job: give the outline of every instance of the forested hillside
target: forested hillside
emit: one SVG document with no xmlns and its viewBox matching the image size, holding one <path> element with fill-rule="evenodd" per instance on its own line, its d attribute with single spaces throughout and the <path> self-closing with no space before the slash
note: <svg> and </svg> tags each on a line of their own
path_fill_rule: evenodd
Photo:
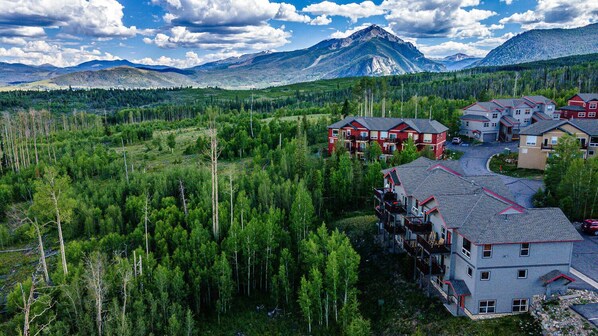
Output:
<svg viewBox="0 0 598 336">
<path fill-rule="evenodd" d="M 252 91 L 228 91 L 216 89 L 130 90 L 83 90 L 43 92 L 6 92 L 0 94 L 3 113 L 0 125 L 0 333 L 11 335 L 25 334 L 70 335 L 165 335 L 202 334 L 227 335 L 332 334 L 363 335 L 368 333 L 481 334 L 502 332 L 516 334 L 535 330 L 527 317 L 511 317 L 480 323 L 450 318 L 437 300 L 426 297 L 411 283 L 410 264 L 375 247 L 371 214 L 371 190 L 382 182 L 380 169 L 419 157 L 412 145 L 387 162 L 379 161 L 379 147 L 368 148 L 367 160 L 353 160 L 341 149 L 328 158 L 326 126 L 348 114 L 359 114 L 369 108 L 377 115 L 433 117 L 456 131 L 459 109 L 475 100 L 512 94 L 543 94 L 561 103 L 577 89 L 597 91 L 596 61 L 577 65 L 521 68 L 516 71 L 493 70 L 325 81 Z"/>
</svg>

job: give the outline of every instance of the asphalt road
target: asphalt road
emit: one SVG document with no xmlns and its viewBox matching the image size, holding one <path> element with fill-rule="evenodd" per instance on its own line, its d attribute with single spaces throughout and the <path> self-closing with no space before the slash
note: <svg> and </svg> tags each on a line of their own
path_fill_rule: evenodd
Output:
<svg viewBox="0 0 598 336">
<path fill-rule="evenodd" d="M 464 154 L 460 160 L 461 165 L 466 175 L 499 175 L 510 190 L 518 204 L 522 205 L 529 208 L 533 207 L 532 196 L 537 192 L 539 188 L 545 188 L 542 180 L 533 180 L 522 178 L 516 178 L 493 173 L 487 169 L 487 163 L 491 156 L 503 152 L 507 148 L 513 152 L 518 150 L 516 142 L 511 143 L 484 143 L 478 146 L 471 146 L 467 147 L 448 144 L 447 148 L 464 152 Z M 598 281 L 598 236 L 589 236 L 582 233 L 583 241 L 574 243 L 571 267 L 597 283 Z M 588 289 L 598 289 L 587 283 L 577 276 L 573 275 L 576 281 L 571 288 Z"/>
</svg>

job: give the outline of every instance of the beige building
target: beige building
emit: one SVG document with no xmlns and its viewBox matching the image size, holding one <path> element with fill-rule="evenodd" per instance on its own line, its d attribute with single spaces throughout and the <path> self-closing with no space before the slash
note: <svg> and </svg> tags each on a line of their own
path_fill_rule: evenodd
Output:
<svg viewBox="0 0 598 336">
<path fill-rule="evenodd" d="M 554 152 L 554 147 L 558 144 L 558 139 L 566 134 L 571 135 L 577 138 L 584 158 L 592 157 L 598 154 L 598 120 L 541 120 L 521 130 L 521 135 L 519 149 L 518 168 L 524 168 L 545 170 L 547 160 Z"/>
</svg>

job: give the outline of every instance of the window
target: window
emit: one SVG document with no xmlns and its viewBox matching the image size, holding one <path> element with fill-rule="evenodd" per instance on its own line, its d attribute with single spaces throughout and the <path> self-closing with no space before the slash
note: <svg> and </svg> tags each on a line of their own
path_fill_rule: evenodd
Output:
<svg viewBox="0 0 598 336">
<path fill-rule="evenodd" d="M 551 143 L 552 145 L 556 145 L 558 142 L 558 137 L 554 136 L 552 136 L 551 139 Z"/>
<path fill-rule="evenodd" d="M 469 121 L 466 121 L 465 124 L 466 127 L 470 126 L 469 125 Z"/>
<path fill-rule="evenodd" d="M 471 242 L 464 238 L 463 239 L 462 250 L 462 254 L 469 258 L 470 258 L 471 254 Z"/>
<path fill-rule="evenodd" d="M 498 118 L 498 114 L 497 113 L 493 113 L 492 118 L 494 119 Z"/>
<path fill-rule="evenodd" d="M 589 104 L 589 109 L 596 109 L 597 107 L 597 103 L 594 102 Z"/>
<path fill-rule="evenodd" d="M 497 123 L 492 123 L 492 127 L 497 127 Z"/>
<path fill-rule="evenodd" d="M 524 121 L 524 123 L 529 123 L 530 122 L 530 118 L 525 118 Z"/>
<path fill-rule="evenodd" d="M 347 136 L 350 136 L 351 134 L 351 130 L 347 130 L 346 133 Z"/>
<path fill-rule="evenodd" d="M 441 237 L 442 239 L 446 239 L 446 229 L 443 225 L 441 228 Z M 446 242 L 449 243 L 451 242 Z"/>
<path fill-rule="evenodd" d="M 424 138 L 423 141 L 427 143 L 433 142 L 432 141 L 432 134 L 424 134 Z"/>
<path fill-rule="evenodd" d="M 386 139 L 388 136 L 388 132 L 384 131 L 381 131 L 380 134 L 380 139 Z"/>
<path fill-rule="evenodd" d="M 492 256 L 492 245 L 488 244 L 484 244 L 486 245 L 483 245 L 483 258 L 491 258 Z"/>
<path fill-rule="evenodd" d="M 513 301 L 512 308 L 512 312 L 527 312 L 528 310 L 528 300 L 526 299 L 514 299 Z"/>
<path fill-rule="evenodd" d="M 329 140 L 331 144 L 334 144 L 335 143 L 335 139 L 334 138 L 330 138 Z"/>
<path fill-rule="evenodd" d="M 340 130 L 336 129 L 333 129 L 332 131 L 332 135 L 333 137 L 337 137 L 338 135 L 338 131 Z"/>
<path fill-rule="evenodd" d="M 593 118 L 597 117 L 596 116 L 596 112 L 588 112 L 588 117 Z"/>
<path fill-rule="evenodd" d="M 526 115 L 529 115 L 531 113 L 530 110 L 531 109 L 526 109 L 525 112 Z"/>
<path fill-rule="evenodd" d="M 479 313 L 481 314 L 494 313 L 496 304 L 495 300 L 487 300 L 483 301 L 480 301 L 479 304 Z"/>
<path fill-rule="evenodd" d="M 515 111 L 515 115 L 520 115 L 521 111 L 521 110 L 518 109 Z"/>
<path fill-rule="evenodd" d="M 593 150 L 589 150 L 588 153 L 589 156 L 593 156 L 594 155 L 594 151 Z"/>
<path fill-rule="evenodd" d="M 520 279 L 526 279 L 527 277 L 527 269 L 519 269 L 517 272 L 517 278 Z"/>
<path fill-rule="evenodd" d="M 530 244 L 528 243 L 522 243 L 520 246 L 520 256 L 529 256 L 530 252 Z"/>
<path fill-rule="evenodd" d="M 378 139 L 378 131 L 371 131 L 370 134 L 370 138 L 375 140 Z"/>
<path fill-rule="evenodd" d="M 530 135 L 526 136 L 526 145 L 531 145 L 535 146 L 537 141 L 537 136 L 533 136 Z"/>
<path fill-rule="evenodd" d="M 594 136 L 590 138 L 590 146 L 598 146 L 598 137 Z"/>
<path fill-rule="evenodd" d="M 490 124 L 488 123 L 484 123 L 483 126 L 485 127 L 489 127 Z"/>
<path fill-rule="evenodd" d="M 467 269 L 467 273 L 469 277 L 472 277 L 473 275 L 473 271 L 472 267 L 468 266 Z"/>
<path fill-rule="evenodd" d="M 360 136 L 365 138 L 368 137 L 368 132 L 362 131 L 361 133 L 360 131 Z"/>
<path fill-rule="evenodd" d="M 578 118 L 584 118 L 586 117 L 586 113 L 584 112 L 579 112 L 578 114 Z"/>
<path fill-rule="evenodd" d="M 480 274 L 480 280 L 483 281 L 489 281 L 490 279 L 490 271 L 482 271 Z"/>
</svg>

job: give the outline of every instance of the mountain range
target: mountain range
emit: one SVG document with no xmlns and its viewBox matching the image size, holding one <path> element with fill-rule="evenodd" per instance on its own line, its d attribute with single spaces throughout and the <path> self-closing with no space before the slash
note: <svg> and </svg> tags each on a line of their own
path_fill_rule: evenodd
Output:
<svg viewBox="0 0 598 336">
<path fill-rule="evenodd" d="M 517 35 L 491 51 L 487 56 L 481 59 L 463 54 L 456 54 L 440 59 L 428 59 L 411 43 L 405 41 L 376 25 L 360 30 L 345 38 L 329 39 L 305 49 L 282 52 L 263 52 L 225 59 L 186 69 L 132 63 L 126 60 L 104 61 L 91 61 L 71 67 L 61 68 L 50 65 L 33 66 L 21 64 L 0 63 L 0 86 L 10 89 L 47 89 L 71 87 L 76 88 L 147 88 L 188 86 L 234 88 L 257 88 L 324 79 L 348 77 L 396 75 L 410 73 L 451 71 L 481 66 L 500 66 L 598 52 L 598 23 L 575 29 L 559 29 L 531 30 Z"/>
</svg>

